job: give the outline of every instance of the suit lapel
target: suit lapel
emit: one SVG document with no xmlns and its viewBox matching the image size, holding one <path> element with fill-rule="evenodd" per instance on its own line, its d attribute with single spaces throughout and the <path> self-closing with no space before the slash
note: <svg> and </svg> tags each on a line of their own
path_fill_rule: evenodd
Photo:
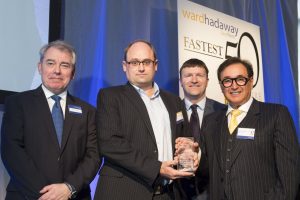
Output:
<svg viewBox="0 0 300 200">
<path fill-rule="evenodd" d="M 257 127 L 257 123 L 259 118 L 259 112 L 260 114 L 259 107 L 259 103 L 254 99 L 251 106 L 250 107 L 246 116 L 241 122 L 236 129 L 234 133 L 236 138 L 237 131 L 239 127 L 242 128 L 253 128 Z M 236 139 L 236 145 L 233 147 L 232 152 L 232 156 L 231 163 L 230 162 L 231 166 L 237 158 L 240 152 L 242 151 L 244 140 L 238 139 Z"/>
<path fill-rule="evenodd" d="M 136 108 L 138 114 L 144 122 L 155 144 L 156 144 L 156 141 L 154 133 L 148 113 L 147 109 L 142 99 L 138 93 L 132 85 L 129 84 L 131 83 L 126 83 L 128 84 L 124 86 L 124 94 L 129 100 L 133 105 L 134 108 Z"/>
<path fill-rule="evenodd" d="M 35 104 L 37 108 L 36 113 L 37 111 L 37 116 L 40 116 L 43 120 L 41 121 L 45 122 L 45 129 L 48 134 L 49 134 L 52 141 L 56 148 L 59 149 L 59 144 L 57 138 L 55 129 L 51 114 L 51 112 L 46 98 L 41 86 L 35 90 L 34 99 L 34 106 Z"/>
<path fill-rule="evenodd" d="M 209 114 L 213 112 L 214 112 L 213 103 L 209 98 L 206 98 L 205 108 L 204 109 L 203 118 Z"/>
<path fill-rule="evenodd" d="M 160 96 L 167 110 L 169 115 L 171 131 L 172 143 L 172 151 L 174 151 L 174 148 L 173 148 L 175 144 L 176 132 L 176 111 L 173 110 L 175 109 L 170 107 L 171 103 L 169 103 L 169 100 L 163 91 L 160 90 Z"/>
<path fill-rule="evenodd" d="M 213 124 L 219 124 L 220 126 L 213 125 L 215 126 L 214 132 L 213 130 L 212 136 L 214 145 L 215 152 L 220 169 L 223 171 L 222 163 L 223 163 L 221 158 L 223 157 L 224 147 L 222 146 L 224 146 L 222 142 L 222 134 L 227 134 L 226 130 L 228 129 L 226 120 L 227 120 L 226 114 L 226 110 L 225 110 L 220 113 L 220 114 L 216 116 L 215 121 Z M 226 127 L 226 129 L 223 128 Z"/>
<path fill-rule="evenodd" d="M 67 98 L 65 110 L 65 115 L 63 131 L 61 147 L 61 153 L 62 153 L 65 147 L 72 130 L 73 124 L 75 120 L 75 114 L 70 113 L 69 110 L 68 106 L 71 105 L 76 105 L 76 102 L 72 96 L 68 93 Z"/>
</svg>

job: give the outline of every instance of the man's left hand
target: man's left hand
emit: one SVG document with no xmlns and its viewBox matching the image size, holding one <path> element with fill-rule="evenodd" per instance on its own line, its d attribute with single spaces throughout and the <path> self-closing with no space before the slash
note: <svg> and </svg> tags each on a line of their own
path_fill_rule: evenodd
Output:
<svg viewBox="0 0 300 200">
<path fill-rule="evenodd" d="M 65 183 L 60 183 L 58 184 L 53 184 L 45 186 L 40 192 L 42 194 L 44 194 L 37 200 L 68 200 L 71 195 L 71 192 Z"/>
</svg>

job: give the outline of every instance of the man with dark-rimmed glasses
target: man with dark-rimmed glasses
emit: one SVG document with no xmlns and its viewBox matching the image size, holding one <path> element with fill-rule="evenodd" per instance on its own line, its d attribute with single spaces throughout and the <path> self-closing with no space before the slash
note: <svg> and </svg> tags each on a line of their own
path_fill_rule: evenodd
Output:
<svg viewBox="0 0 300 200">
<path fill-rule="evenodd" d="M 210 200 L 229 199 L 257 200 L 270 199 L 295 199 L 299 180 L 299 158 L 300 152 L 294 124 L 287 108 L 283 105 L 260 102 L 251 97 L 251 93 L 253 86 L 253 69 L 250 63 L 239 58 L 234 57 L 228 59 L 221 64 L 218 69 L 218 77 L 221 89 L 228 102 L 228 108 L 218 111 L 204 119 L 203 126 L 201 130 L 203 132 L 200 145 L 203 155 L 207 156 L 209 164 L 210 186 Z"/>
</svg>

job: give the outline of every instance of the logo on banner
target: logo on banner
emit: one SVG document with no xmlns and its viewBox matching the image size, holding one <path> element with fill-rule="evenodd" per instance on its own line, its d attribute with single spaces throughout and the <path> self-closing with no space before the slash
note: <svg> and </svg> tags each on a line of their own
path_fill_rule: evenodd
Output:
<svg viewBox="0 0 300 200">
<path fill-rule="evenodd" d="M 264 101 L 263 73 L 262 68 L 262 60 L 260 38 L 260 31 L 258 26 L 200 5 L 184 0 L 177 0 L 178 16 L 178 38 L 179 60 L 179 68 L 182 63 L 191 58 L 197 58 L 204 61 L 210 70 L 210 83 L 206 91 L 207 96 L 224 103 L 224 97 L 220 89 L 218 80 L 216 74 L 218 66 L 226 59 L 230 57 L 239 57 L 252 63 L 253 71 L 254 71 L 252 96 L 261 101 Z M 183 97 L 182 87 L 179 94 Z"/>
<path fill-rule="evenodd" d="M 216 19 L 208 17 L 206 14 L 199 14 L 191 11 L 185 10 L 183 9 L 182 11 L 183 17 L 188 19 L 194 21 L 205 24 L 210 26 L 221 30 L 225 32 L 234 35 L 232 36 L 237 36 L 239 30 L 238 28 L 234 26 L 223 22 L 218 18 Z"/>
</svg>

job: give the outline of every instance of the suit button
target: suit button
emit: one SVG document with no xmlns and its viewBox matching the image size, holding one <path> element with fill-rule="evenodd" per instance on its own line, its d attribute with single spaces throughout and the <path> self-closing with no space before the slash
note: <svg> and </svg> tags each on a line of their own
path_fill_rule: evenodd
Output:
<svg viewBox="0 0 300 200">
<path fill-rule="evenodd" d="M 232 139 L 228 139 L 229 143 L 230 142 L 234 141 Z"/>
<path fill-rule="evenodd" d="M 231 160 L 228 158 L 225 160 L 228 162 Z"/>
<path fill-rule="evenodd" d="M 231 170 L 226 170 L 226 173 L 229 173 L 230 171 Z"/>
<path fill-rule="evenodd" d="M 226 150 L 229 152 L 232 150 L 229 148 Z"/>
<path fill-rule="evenodd" d="M 60 161 L 60 157 L 58 157 L 57 161 Z"/>
<path fill-rule="evenodd" d="M 157 150 L 152 151 L 155 153 L 157 153 Z"/>
</svg>

